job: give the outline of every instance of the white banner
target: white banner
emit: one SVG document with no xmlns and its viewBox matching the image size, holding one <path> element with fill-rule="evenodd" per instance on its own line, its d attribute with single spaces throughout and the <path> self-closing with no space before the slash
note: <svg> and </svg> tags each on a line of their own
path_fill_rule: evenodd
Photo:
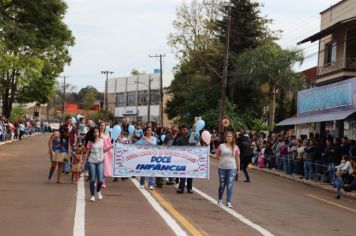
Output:
<svg viewBox="0 0 356 236">
<path fill-rule="evenodd" d="M 114 148 L 113 169 L 113 177 L 145 176 L 154 177 L 166 177 L 209 178 L 209 147 L 205 146 L 201 147 L 189 146 L 179 147 L 181 146 L 166 146 L 144 145 L 124 144 L 116 143 Z"/>
</svg>

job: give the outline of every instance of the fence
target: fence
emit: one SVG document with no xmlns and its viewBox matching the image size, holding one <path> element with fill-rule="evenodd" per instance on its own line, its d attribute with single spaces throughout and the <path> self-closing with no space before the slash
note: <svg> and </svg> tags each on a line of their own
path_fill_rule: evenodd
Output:
<svg viewBox="0 0 356 236">
<path fill-rule="evenodd" d="M 274 169 L 285 172 L 286 174 L 295 175 L 306 178 L 307 179 L 311 179 L 316 181 L 327 182 L 332 182 L 334 176 L 336 171 L 334 164 L 327 163 L 322 160 L 318 160 L 308 161 L 293 158 L 292 155 L 289 155 L 282 157 L 267 155 L 266 154 L 262 160 L 255 155 L 252 159 L 252 163 L 257 166 L 261 168 L 265 168 Z"/>
</svg>

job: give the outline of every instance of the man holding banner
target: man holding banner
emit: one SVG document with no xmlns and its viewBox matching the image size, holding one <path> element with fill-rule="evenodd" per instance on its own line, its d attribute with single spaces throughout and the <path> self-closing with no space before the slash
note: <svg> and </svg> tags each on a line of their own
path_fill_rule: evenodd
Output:
<svg viewBox="0 0 356 236">
<path fill-rule="evenodd" d="M 189 129 L 187 125 L 183 125 L 180 127 L 181 131 L 181 136 L 177 138 L 173 145 L 180 146 L 188 146 L 190 145 L 189 140 L 190 136 L 189 135 Z M 186 178 L 180 178 L 179 180 L 179 184 L 177 192 L 178 194 L 184 193 Z M 187 192 L 189 193 L 193 193 L 192 186 L 193 179 L 191 178 L 187 178 Z"/>
</svg>

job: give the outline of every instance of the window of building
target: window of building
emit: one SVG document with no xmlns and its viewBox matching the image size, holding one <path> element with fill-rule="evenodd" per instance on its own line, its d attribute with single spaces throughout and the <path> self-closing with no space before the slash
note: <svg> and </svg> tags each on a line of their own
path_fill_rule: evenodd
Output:
<svg viewBox="0 0 356 236">
<path fill-rule="evenodd" d="M 136 91 L 130 91 L 132 92 L 128 92 L 127 95 L 127 106 L 135 106 L 136 104 Z"/>
<path fill-rule="evenodd" d="M 125 94 L 123 91 L 122 93 L 118 93 L 117 96 L 117 105 L 120 106 L 125 106 Z"/>
<path fill-rule="evenodd" d="M 156 90 L 151 90 L 151 105 L 159 105 L 160 103 L 160 92 L 157 88 Z"/>
<path fill-rule="evenodd" d="M 142 90 L 144 91 L 138 91 L 138 105 L 140 106 L 144 106 L 148 105 L 148 91 L 146 90 Z"/>
<path fill-rule="evenodd" d="M 142 121 L 142 116 L 137 116 L 137 121 L 138 123 L 142 123 L 143 119 Z"/>
<path fill-rule="evenodd" d="M 325 64 L 332 64 L 336 62 L 337 45 L 336 42 L 332 42 L 334 43 L 330 43 L 326 45 L 326 59 Z"/>
</svg>

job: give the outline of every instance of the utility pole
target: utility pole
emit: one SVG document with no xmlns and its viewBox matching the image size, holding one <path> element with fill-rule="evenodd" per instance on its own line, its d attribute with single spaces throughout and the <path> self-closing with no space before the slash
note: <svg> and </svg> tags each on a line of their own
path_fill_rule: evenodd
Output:
<svg viewBox="0 0 356 236">
<path fill-rule="evenodd" d="M 163 100 L 163 71 L 162 62 L 162 58 L 165 57 L 165 54 L 157 54 L 155 55 L 149 55 L 150 58 L 158 58 L 159 56 L 160 62 L 160 117 L 161 127 L 163 127 L 163 115 L 164 111 Z"/>
<path fill-rule="evenodd" d="M 65 102 L 66 88 L 68 85 L 66 83 L 66 78 L 68 78 L 68 76 L 62 76 L 63 80 L 63 97 L 62 112 L 62 119 L 64 118 L 65 108 Z"/>
<path fill-rule="evenodd" d="M 219 133 L 223 132 L 224 128 L 222 122 L 225 117 L 225 105 L 226 93 L 227 81 L 228 73 L 229 53 L 230 32 L 231 28 L 231 4 L 224 5 L 227 9 L 227 21 L 226 38 L 225 49 L 224 62 L 223 73 L 223 77 L 221 85 L 221 96 L 220 100 L 219 119 Z"/>
<path fill-rule="evenodd" d="M 108 111 L 108 78 L 109 74 L 113 74 L 114 72 L 106 70 L 107 71 L 101 71 L 101 74 L 105 74 L 106 76 L 105 85 L 104 100 L 104 106 L 106 111 Z"/>
<path fill-rule="evenodd" d="M 222 122 L 225 117 L 225 106 L 226 94 L 227 80 L 228 74 L 229 52 L 230 35 L 231 27 L 231 9 L 233 5 L 231 2 L 222 2 L 219 4 L 214 3 L 216 2 L 211 2 L 207 0 L 204 0 L 203 3 L 205 5 L 219 5 L 224 8 L 227 12 L 227 20 L 225 45 L 224 62 L 223 69 L 223 73 L 220 90 L 221 98 L 220 97 L 219 114 L 219 133 L 223 132 L 224 128 Z"/>
</svg>

